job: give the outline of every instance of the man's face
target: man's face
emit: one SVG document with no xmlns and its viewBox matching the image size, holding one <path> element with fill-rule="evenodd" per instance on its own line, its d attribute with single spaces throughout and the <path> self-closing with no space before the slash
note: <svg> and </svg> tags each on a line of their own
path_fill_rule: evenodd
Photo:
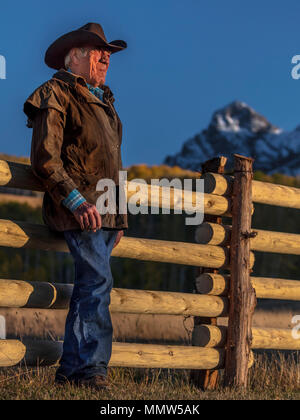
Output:
<svg viewBox="0 0 300 420">
<path fill-rule="evenodd" d="M 105 82 L 107 72 L 110 62 L 110 58 L 111 52 L 103 49 L 100 50 L 96 49 L 90 51 L 89 62 L 90 65 L 89 70 L 89 74 L 90 82 L 87 82 L 93 84 L 93 83 L 97 86 L 104 84 Z"/>
<path fill-rule="evenodd" d="M 103 85 L 105 82 L 106 76 L 110 61 L 111 52 L 105 49 L 97 49 L 90 47 L 88 52 L 86 56 L 82 56 L 77 62 L 77 74 L 79 74 L 86 79 L 87 82 L 95 87 Z"/>
</svg>

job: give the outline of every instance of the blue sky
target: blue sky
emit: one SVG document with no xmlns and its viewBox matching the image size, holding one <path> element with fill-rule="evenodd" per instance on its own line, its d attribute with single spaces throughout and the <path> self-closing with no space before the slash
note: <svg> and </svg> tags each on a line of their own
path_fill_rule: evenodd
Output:
<svg viewBox="0 0 300 420">
<path fill-rule="evenodd" d="M 0 80 L 0 151 L 19 156 L 30 156 L 31 130 L 26 127 L 26 120 L 22 110 L 24 101 L 34 89 L 51 77 L 54 72 L 44 64 L 44 52 L 57 37 L 88 22 L 99 22 L 103 26 L 108 40 L 123 39 L 128 42 L 128 49 L 112 56 L 107 81 L 115 96 L 115 105 L 123 123 L 123 139 L 122 154 L 124 167 L 136 163 L 161 164 L 166 155 L 178 152 L 183 142 L 207 126 L 214 111 L 235 100 L 244 101 L 264 115 L 274 124 L 286 130 L 292 129 L 300 124 L 300 81 L 291 78 L 291 58 L 300 52 L 300 3 L 296 0 L 253 0 L 249 2 L 237 0 L 151 0 L 113 0 L 58 1 L 44 2 L 28 0 L 24 2 L 5 2 L 1 3 L 0 28 L 0 54 L 6 59 L 6 80 Z"/>
</svg>

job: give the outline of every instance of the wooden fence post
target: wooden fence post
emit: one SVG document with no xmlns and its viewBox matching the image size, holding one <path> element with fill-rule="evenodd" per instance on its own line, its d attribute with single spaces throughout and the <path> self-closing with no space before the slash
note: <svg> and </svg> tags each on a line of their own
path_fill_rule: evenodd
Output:
<svg viewBox="0 0 300 420">
<path fill-rule="evenodd" d="M 193 384 L 199 388 L 203 390 L 209 389 L 213 389 L 216 387 L 218 378 L 218 370 L 193 370 L 190 374 L 190 379 Z M 221 156 L 207 161 L 202 165 L 202 175 L 209 172 L 215 172 L 213 173 L 223 174 L 227 159 L 226 157 Z M 192 342 L 194 345 L 197 340 L 197 335 L 200 331 L 196 328 L 202 324 L 211 325 L 217 325 L 217 318 L 200 317 L 196 316 L 198 317 L 194 317 L 194 328 L 192 338 Z M 204 221 L 222 224 L 222 217 L 204 214 Z M 199 267 L 197 270 L 197 278 L 204 273 L 218 273 L 218 269 Z M 197 279 L 196 279 L 194 288 L 196 293 L 199 293 Z"/>
<path fill-rule="evenodd" d="M 251 232 L 252 188 L 252 180 L 253 176 L 252 167 L 254 159 L 236 154 L 234 156 L 234 174 L 232 214 L 232 227 L 230 253 L 230 266 L 231 272 L 229 294 L 229 315 L 227 336 L 224 385 L 245 388 L 247 385 L 248 367 L 248 363 L 252 339 L 252 320 L 254 309 L 256 305 L 256 298 L 255 291 L 250 282 L 250 239 L 255 233 Z"/>
</svg>

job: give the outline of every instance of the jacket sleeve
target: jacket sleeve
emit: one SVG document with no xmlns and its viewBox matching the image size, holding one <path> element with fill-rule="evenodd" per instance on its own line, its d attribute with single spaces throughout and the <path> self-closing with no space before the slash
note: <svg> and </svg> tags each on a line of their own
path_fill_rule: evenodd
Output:
<svg viewBox="0 0 300 420">
<path fill-rule="evenodd" d="M 118 166 L 119 170 L 124 170 L 123 167 L 122 159 L 121 155 L 121 151 L 122 137 L 123 127 L 120 119 L 117 113 L 116 112 L 118 123 L 118 127 L 119 145 L 119 151 Z"/>
<path fill-rule="evenodd" d="M 59 205 L 77 186 L 64 169 L 61 157 L 61 152 L 64 136 L 64 130 L 66 122 L 66 118 L 68 102 L 68 95 L 61 87 L 48 81 L 35 90 L 28 98 L 24 104 L 24 112 L 28 118 L 27 126 L 33 128 L 31 147 L 31 165 L 33 173 L 42 183 L 56 204 Z"/>
<path fill-rule="evenodd" d="M 77 186 L 65 171 L 60 155 L 63 141 L 64 121 L 62 114 L 55 109 L 51 108 L 46 108 L 38 111 L 35 116 L 32 122 L 33 126 L 33 130 L 31 146 L 31 167 L 34 174 L 43 184 L 56 204 L 59 205 Z"/>
</svg>

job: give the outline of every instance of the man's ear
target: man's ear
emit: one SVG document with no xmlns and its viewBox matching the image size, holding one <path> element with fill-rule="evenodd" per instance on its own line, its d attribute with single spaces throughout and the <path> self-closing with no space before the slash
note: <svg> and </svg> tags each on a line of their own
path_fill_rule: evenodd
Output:
<svg viewBox="0 0 300 420">
<path fill-rule="evenodd" d="M 79 64 L 80 56 L 80 50 L 77 48 L 72 48 L 70 52 L 71 63 L 73 63 L 77 65 Z"/>
</svg>

